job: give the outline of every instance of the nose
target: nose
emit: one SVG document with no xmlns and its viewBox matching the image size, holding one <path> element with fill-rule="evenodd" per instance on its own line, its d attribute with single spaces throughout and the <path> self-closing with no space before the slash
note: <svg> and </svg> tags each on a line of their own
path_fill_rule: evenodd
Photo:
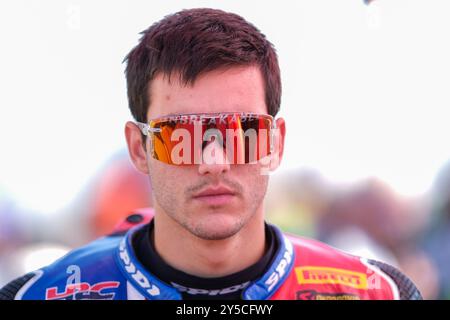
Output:
<svg viewBox="0 0 450 320">
<path fill-rule="evenodd" d="M 219 175 L 225 173 L 231 169 L 231 166 L 226 156 L 225 150 L 221 144 L 216 141 L 212 141 L 206 145 L 203 149 L 203 153 L 202 162 L 199 166 L 199 174 L 204 175 L 208 174 L 215 175 Z"/>
</svg>

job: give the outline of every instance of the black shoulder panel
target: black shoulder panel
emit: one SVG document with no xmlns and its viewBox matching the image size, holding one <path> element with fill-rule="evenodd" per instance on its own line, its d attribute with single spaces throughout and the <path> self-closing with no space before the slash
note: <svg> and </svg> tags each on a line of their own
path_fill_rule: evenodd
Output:
<svg viewBox="0 0 450 320">
<path fill-rule="evenodd" d="M 14 300 L 15 297 L 18 292 L 29 280 L 35 276 L 35 274 L 33 273 L 29 273 L 12 281 L 0 289 L 0 300 Z"/>
<path fill-rule="evenodd" d="M 399 290 L 400 300 L 421 300 L 423 299 L 421 294 L 413 282 L 404 274 L 394 267 L 388 264 L 378 261 L 372 260 L 367 261 L 372 265 L 376 266 L 389 276 L 396 284 Z"/>
</svg>

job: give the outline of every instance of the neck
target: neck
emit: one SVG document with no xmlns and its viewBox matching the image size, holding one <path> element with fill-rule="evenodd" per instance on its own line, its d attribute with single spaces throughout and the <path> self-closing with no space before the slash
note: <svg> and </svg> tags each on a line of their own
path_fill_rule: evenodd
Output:
<svg viewBox="0 0 450 320">
<path fill-rule="evenodd" d="M 231 237 L 221 240 L 208 240 L 202 239 L 192 234 L 180 225 L 159 208 L 155 206 L 155 213 L 154 242 L 156 250 L 161 257 L 166 263 L 179 270 L 192 275 L 206 278 L 221 277 L 238 272 L 252 265 L 261 259 L 265 250 L 265 236 L 263 207 L 262 205 L 253 216 L 240 231 Z"/>
</svg>

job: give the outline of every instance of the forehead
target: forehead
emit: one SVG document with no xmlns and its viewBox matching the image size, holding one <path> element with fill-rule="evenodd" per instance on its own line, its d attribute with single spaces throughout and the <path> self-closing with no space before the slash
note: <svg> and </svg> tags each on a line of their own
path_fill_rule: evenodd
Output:
<svg viewBox="0 0 450 320">
<path fill-rule="evenodd" d="M 267 107 L 265 103 L 265 99 L 264 80 L 258 67 L 254 66 L 246 66 L 244 67 L 234 67 L 226 69 L 215 70 L 201 75 L 197 78 L 193 85 L 180 83 L 178 74 L 174 74 L 170 78 L 161 74 L 157 75 L 153 80 L 149 89 L 151 103 L 147 113 L 147 118 L 150 119 L 172 114 L 195 113 L 243 112 L 267 113 Z"/>
</svg>

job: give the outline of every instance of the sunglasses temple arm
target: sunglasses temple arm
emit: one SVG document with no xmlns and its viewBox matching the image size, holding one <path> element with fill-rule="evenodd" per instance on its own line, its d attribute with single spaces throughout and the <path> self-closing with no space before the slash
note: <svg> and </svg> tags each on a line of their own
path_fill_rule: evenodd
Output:
<svg viewBox="0 0 450 320">
<path fill-rule="evenodd" d="M 136 122 L 136 124 L 142 132 L 143 134 L 147 136 L 149 132 L 161 132 L 161 129 L 157 128 L 151 128 L 149 125 L 149 124 L 138 122 Z"/>
</svg>

